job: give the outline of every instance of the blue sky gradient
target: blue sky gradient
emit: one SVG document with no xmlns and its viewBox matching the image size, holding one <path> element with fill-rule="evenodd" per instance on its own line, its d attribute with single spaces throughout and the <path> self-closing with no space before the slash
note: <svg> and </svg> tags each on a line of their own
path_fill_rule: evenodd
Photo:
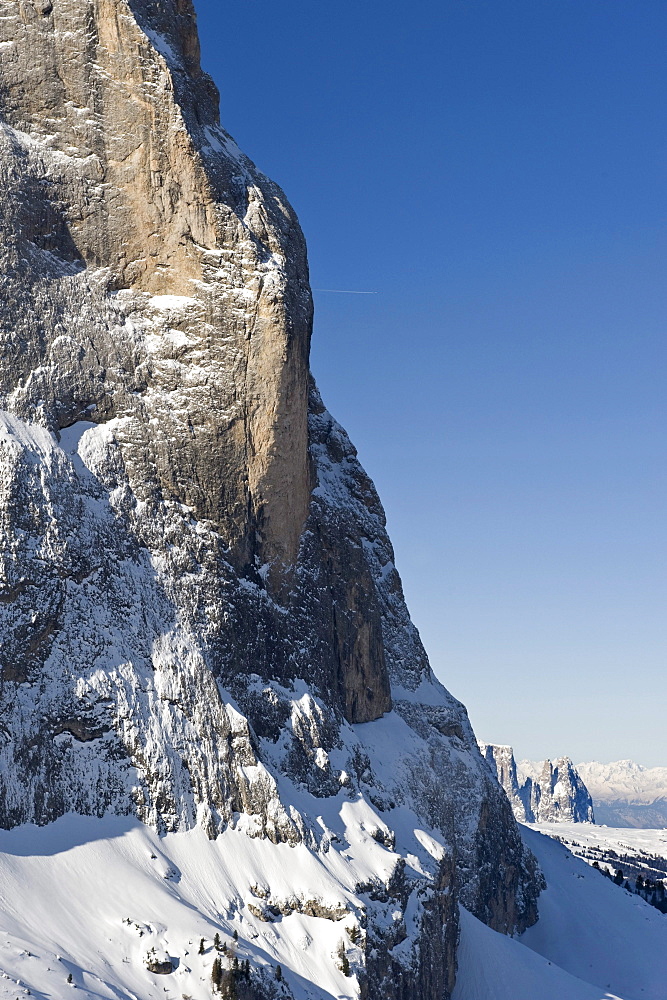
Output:
<svg viewBox="0 0 667 1000">
<path fill-rule="evenodd" d="M 289 0 L 197 0 L 204 63 L 220 87 L 222 123 L 258 165 L 283 186 L 307 234 L 313 288 L 377 291 L 374 296 L 317 292 L 312 365 L 327 405 L 349 432 L 383 499 L 409 606 L 439 677 L 466 705 L 480 738 L 514 744 L 519 756 L 609 760 L 630 757 L 648 765 L 667 764 L 664 711 L 667 702 L 665 536 L 665 213 L 667 7 L 656 0 L 416 1 L 393 5 L 370 0 L 323 5 Z"/>
</svg>

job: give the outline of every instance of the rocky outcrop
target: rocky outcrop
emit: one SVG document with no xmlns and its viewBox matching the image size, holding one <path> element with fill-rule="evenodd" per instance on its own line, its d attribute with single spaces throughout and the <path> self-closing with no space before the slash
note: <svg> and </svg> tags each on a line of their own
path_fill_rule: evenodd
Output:
<svg viewBox="0 0 667 1000">
<path fill-rule="evenodd" d="M 159 975 L 169 975 L 175 970 L 171 959 L 167 958 L 163 959 L 152 954 L 148 954 L 146 958 L 146 966 L 149 972 Z"/>
<path fill-rule="evenodd" d="M 507 746 L 479 743 L 480 752 L 505 791 L 517 821 L 531 823 L 572 822 L 594 822 L 593 802 L 586 786 L 569 758 L 563 757 L 553 762 L 546 760 L 540 764 L 524 761 L 516 764 L 512 748 Z"/>
<path fill-rule="evenodd" d="M 95 421 L 126 420 L 121 449 L 124 469 L 132 490 L 185 504 L 196 518 L 212 523 L 226 539 L 228 560 L 238 569 L 267 563 L 273 576 L 294 563 L 309 504 L 311 477 L 307 459 L 308 354 L 312 315 L 304 241 L 295 218 L 282 193 L 254 169 L 219 126 L 217 91 L 200 67 L 194 14 L 190 2 L 58 0 L 46 10 L 31 0 L 7 0 L 0 25 L 0 97 L 4 122 L 2 187 L 16 196 L 3 206 L 3 233 L 12 233 L 5 262 L 11 269 L 2 300 L 12 302 L 12 273 L 23 272 L 26 282 L 7 353 L 17 365 L 2 364 L 2 388 L 16 414 L 58 430 L 93 412 Z M 33 335 L 22 338 L 22 327 L 34 322 Z M 161 426 L 161 435 L 148 434 L 149 426 Z"/>
<path fill-rule="evenodd" d="M 479 742 L 479 748 L 482 755 L 505 792 L 509 800 L 516 819 L 521 822 L 532 822 L 532 812 L 528 805 L 528 813 L 526 807 L 531 795 L 525 795 L 525 790 L 519 782 L 512 746 L 503 745 L 487 744 Z"/>
<path fill-rule="evenodd" d="M 296 218 L 280 189 L 260 173 L 219 125 L 217 90 L 200 66 L 194 14 L 189 0 L 4 0 L 0 34 L 0 825 L 45 824 L 65 813 L 134 813 L 161 831 L 201 824 L 212 838 L 230 825 L 278 844 L 306 844 L 342 879 L 343 853 L 356 838 L 374 852 L 376 875 L 354 896 L 369 944 L 359 976 L 368 995 L 427 1000 L 447 995 L 453 981 L 459 900 L 498 930 L 517 931 L 535 920 L 539 881 L 506 802 L 480 758 L 464 708 L 436 682 L 405 606 L 381 504 L 346 434 L 324 408 L 307 368 L 312 315 L 305 246 Z"/>
<path fill-rule="evenodd" d="M 595 822 L 592 798 L 581 777 L 568 757 L 561 757 L 554 761 L 546 760 L 540 764 L 521 760 L 518 766 L 519 776 L 523 778 L 528 802 L 527 812 L 533 815 L 533 822 L 539 823 L 562 822 Z"/>
</svg>

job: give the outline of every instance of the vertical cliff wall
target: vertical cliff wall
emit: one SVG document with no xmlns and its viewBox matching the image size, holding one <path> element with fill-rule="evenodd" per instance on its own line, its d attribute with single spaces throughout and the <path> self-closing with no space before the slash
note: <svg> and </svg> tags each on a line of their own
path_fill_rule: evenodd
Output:
<svg viewBox="0 0 667 1000">
<path fill-rule="evenodd" d="M 0 825 L 45 824 L 68 811 L 133 813 L 162 831 L 202 824 L 211 837 L 231 827 L 275 843 L 305 844 L 343 877 L 343 853 L 355 833 L 373 841 L 382 860 L 372 878 L 349 868 L 349 887 L 367 930 L 356 981 L 369 997 L 425 999 L 446 996 L 454 981 L 458 899 L 495 928 L 511 932 L 534 921 L 539 884 L 533 859 L 522 846 L 509 805 L 479 755 L 465 711 L 435 680 L 405 606 L 379 499 L 344 431 L 325 410 L 307 369 L 312 313 L 305 245 L 296 218 L 282 192 L 256 169 L 219 125 L 216 87 L 200 67 L 194 12 L 189 0 L 4 0 L 0 29 Z"/>
<path fill-rule="evenodd" d="M 560 757 L 553 761 L 547 759 L 540 763 L 523 760 L 516 767 L 524 788 L 524 797 L 533 822 L 594 822 L 593 800 L 579 772 L 568 757 Z"/>
<path fill-rule="evenodd" d="M 569 758 L 564 757 L 539 763 L 522 760 L 517 766 L 511 746 L 488 744 L 479 742 L 479 747 L 483 757 L 506 794 L 517 821 L 530 823 L 571 822 L 595 822 L 592 798 L 580 775 Z"/>
</svg>

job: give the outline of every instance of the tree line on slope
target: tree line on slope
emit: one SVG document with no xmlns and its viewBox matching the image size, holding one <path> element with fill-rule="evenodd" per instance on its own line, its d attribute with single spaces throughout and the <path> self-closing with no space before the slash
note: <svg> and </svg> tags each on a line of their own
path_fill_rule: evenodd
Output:
<svg viewBox="0 0 667 1000">
<path fill-rule="evenodd" d="M 615 884 L 624 888 L 629 892 L 641 896 L 644 900 L 664 914 L 667 914 L 667 896 L 664 881 L 660 879 L 654 881 L 639 874 L 634 878 L 634 886 L 619 867 L 612 873 L 610 868 L 601 866 L 596 859 L 591 866 L 599 871 L 606 877 L 611 879 Z"/>
</svg>

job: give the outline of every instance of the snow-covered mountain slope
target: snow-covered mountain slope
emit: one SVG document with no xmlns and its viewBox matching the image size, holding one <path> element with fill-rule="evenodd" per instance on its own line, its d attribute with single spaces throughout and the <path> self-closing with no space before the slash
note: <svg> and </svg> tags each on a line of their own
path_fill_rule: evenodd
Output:
<svg viewBox="0 0 667 1000">
<path fill-rule="evenodd" d="M 643 900 L 624 891 L 572 854 L 562 845 L 536 831 L 522 827 L 526 842 L 536 853 L 548 886 L 541 898 L 540 921 L 521 936 L 521 942 L 573 976 L 600 987 L 602 997 L 606 990 L 627 1000 L 664 1000 L 667 980 L 667 918 Z M 573 823 L 568 829 L 578 829 Z"/>
<path fill-rule="evenodd" d="M 342 858 L 337 848 L 318 856 L 303 846 L 276 845 L 229 828 L 212 842 L 200 827 L 160 838 L 153 830 L 128 817 L 86 818 L 66 815 L 47 828 L 21 828 L 0 834 L 0 998 L 15 998 L 19 986 L 37 996 L 66 997 L 69 974 L 78 996 L 89 998 L 164 997 L 163 986 L 172 995 L 211 1000 L 211 964 L 218 955 L 230 969 L 235 955 L 239 962 L 250 961 L 250 983 L 262 983 L 280 995 L 275 966 L 281 965 L 285 987 L 295 998 L 356 997 L 356 979 L 342 972 L 340 946 L 355 973 L 360 967 L 361 948 L 366 932 L 360 924 L 362 902 L 354 886 L 378 874 L 377 853 L 383 850 L 369 837 L 370 850 L 359 843 L 350 848 L 355 860 Z M 152 958 L 173 963 L 171 974 L 152 974 L 147 965 Z M 214 949 L 216 933 L 227 952 Z M 422 855 L 426 854 L 417 842 L 414 848 Z"/>
<path fill-rule="evenodd" d="M 583 781 L 569 758 L 563 757 L 553 762 L 546 760 L 540 763 L 524 760 L 517 764 L 511 746 L 490 744 L 479 742 L 480 752 L 507 795 L 516 818 L 520 822 L 594 822 L 592 799 Z"/>
<path fill-rule="evenodd" d="M 377 837 L 378 817 L 360 797 L 348 798 L 342 789 L 321 820 L 331 836 L 328 851 L 316 853 L 303 846 L 275 845 L 230 827 L 211 841 L 200 827 L 161 835 L 132 817 L 107 816 L 101 819 L 68 815 L 44 827 L 25 826 L 0 832 L 0 999 L 67 997 L 71 988 L 84 1000 L 158 1000 L 167 996 L 211 1000 L 213 963 L 218 958 L 224 974 L 240 969 L 236 982 L 239 1000 L 265 997 L 301 1000 L 358 1000 L 357 976 L 363 971 L 370 907 L 396 936 L 394 961 L 407 942 L 403 931 L 419 917 L 413 906 L 401 913 L 376 880 L 378 872 L 392 870 L 391 848 Z M 663 1000 L 667 963 L 667 920 L 642 901 L 622 891 L 546 837 L 526 829 L 525 834 L 546 875 L 541 922 L 518 938 L 501 935 L 462 909 L 458 976 L 453 1000 Z M 414 825 L 414 817 L 403 811 L 401 836 L 411 839 L 413 851 L 405 871 L 435 871 L 443 847 L 438 832 Z M 369 1000 L 384 1000 L 385 993 L 369 991 Z"/>
<path fill-rule="evenodd" d="M 202 68 L 191 0 L 3 0 L 0 33 L 0 828 L 47 826 L 66 814 L 134 816 L 159 832 L 249 839 L 227 886 L 217 883 L 220 900 L 251 894 L 260 867 L 279 857 L 306 901 L 317 897 L 325 867 L 345 898 L 352 890 L 364 902 L 364 924 L 345 983 L 326 979 L 332 990 L 365 991 L 370 1000 L 443 1000 L 454 986 L 459 901 L 484 922 L 507 933 L 519 932 L 536 920 L 540 879 L 505 797 L 479 754 L 465 708 L 436 681 L 407 610 L 380 501 L 345 432 L 325 409 L 308 370 L 312 309 L 304 236 L 285 195 L 246 158 L 220 124 L 217 89 Z M 253 904 L 279 939 L 284 897 Z M 77 867 L 53 885 L 50 906 L 63 907 Z M 306 977 L 329 958 L 325 932 L 313 965 L 293 974 Z M 368 844 L 366 872 L 359 877 L 353 844 Z M 115 951 L 100 976 L 121 976 Z"/>
<path fill-rule="evenodd" d="M 647 828 L 658 828 L 667 827 L 667 767 L 647 768 L 630 760 L 622 760 L 606 764 L 598 762 L 586 762 L 576 765 L 590 791 L 594 801 L 597 821 L 609 826 Z"/>
<path fill-rule="evenodd" d="M 210 840 L 201 827 L 161 836 L 132 817 L 94 818 L 68 815 L 43 828 L 24 826 L 0 833 L 0 997 L 14 997 L 18 982 L 33 995 L 64 996 L 68 974 L 84 997 L 162 997 L 164 989 L 200 1000 L 211 998 L 211 964 L 218 955 L 226 969 L 233 969 L 233 958 L 250 962 L 250 981 L 262 996 L 286 995 L 298 998 L 356 998 L 366 970 L 365 952 L 380 928 L 394 939 L 393 960 L 400 975 L 400 956 L 410 949 L 410 934 L 421 919 L 426 896 L 422 891 L 409 899 L 411 879 L 437 878 L 447 851 L 439 833 L 415 824 L 415 817 L 401 809 L 401 836 L 407 837 L 412 851 L 400 871 L 381 816 L 359 796 L 340 791 L 335 801 L 325 803 L 319 820 L 328 848 L 316 852 L 303 845 L 273 844 L 265 838 L 250 836 L 243 821 Z M 156 975 L 147 966 L 152 959 L 171 962 L 174 971 Z M 394 879 L 394 889 L 407 894 L 404 910 L 384 884 Z M 449 931 L 441 911 L 431 931 L 442 937 Z M 276 982 L 276 966 L 281 965 L 282 985 Z M 212 947 L 217 933 L 224 951 Z"/>
<path fill-rule="evenodd" d="M 461 938 L 459 948 L 459 970 L 453 1000 L 613 1000 L 621 1000 L 618 996 L 574 977 L 558 966 L 527 948 L 516 939 L 495 933 L 466 911 L 461 912 Z"/>
<path fill-rule="evenodd" d="M 539 923 L 518 938 L 501 937 L 469 915 L 462 913 L 459 974 L 453 1000 L 643 1000 L 664 1000 L 667 977 L 667 918 L 641 899 L 619 888 L 556 842 L 532 828 L 524 827 L 524 836 L 539 861 L 548 886 L 541 898 Z M 548 828 L 554 837 L 564 832 L 568 837 L 589 839 L 606 832 L 591 824 L 553 824 Z M 642 842 L 648 847 L 652 837 L 648 834 Z"/>
</svg>

